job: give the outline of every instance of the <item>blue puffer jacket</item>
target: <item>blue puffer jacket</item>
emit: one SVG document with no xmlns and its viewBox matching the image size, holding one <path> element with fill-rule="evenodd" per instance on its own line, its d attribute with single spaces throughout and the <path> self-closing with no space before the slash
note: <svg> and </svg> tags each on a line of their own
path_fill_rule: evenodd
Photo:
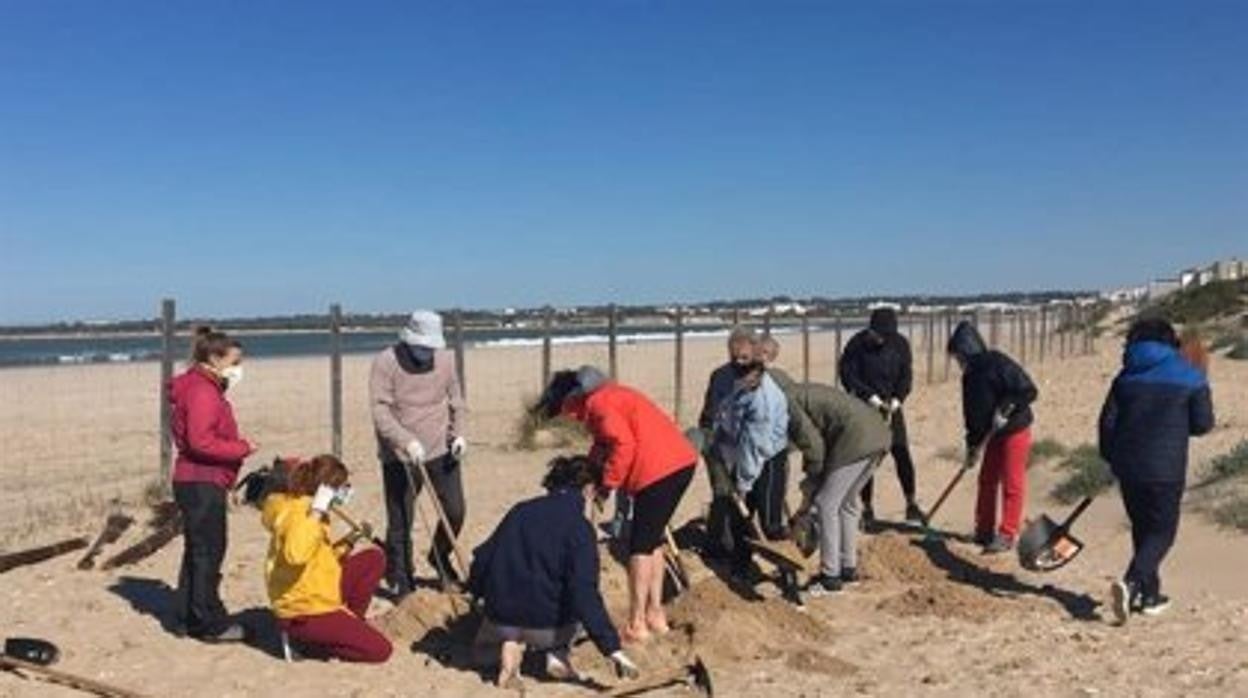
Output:
<svg viewBox="0 0 1248 698">
<path fill-rule="evenodd" d="M 1184 359 L 1174 347 L 1156 341 L 1142 341 L 1128 345 L 1123 358 L 1123 368 L 1114 381 L 1101 413 L 1099 428 L 1099 446 L 1102 457 L 1111 464 L 1115 476 L 1121 481 L 1182 483 L 1186 479 L 1189 437 L 1202 435 L 1213 429 L 1214 419 L 1210 388 L 1204 376 Z"/>
</svg>

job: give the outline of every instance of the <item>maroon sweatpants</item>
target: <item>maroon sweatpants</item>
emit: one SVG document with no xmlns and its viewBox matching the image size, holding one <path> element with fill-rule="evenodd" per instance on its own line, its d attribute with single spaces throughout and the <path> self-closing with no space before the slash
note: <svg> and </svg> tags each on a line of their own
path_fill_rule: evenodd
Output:
<svg viewBox="0 0 1248 698">
<path fill-rule="evenodd" d="M 393 649 L 389 640 L 364 620 L 371 598 L 385 572 L 385 556 L 377 548 L 369 548 L 343 559 L 341 586 L 343 600 L 348 610 L 279 620 L 279 626 L 309 655 L 320 657 L 332 657 L 351 662 L 382 663 L 388 659 Z"/>
</svg>

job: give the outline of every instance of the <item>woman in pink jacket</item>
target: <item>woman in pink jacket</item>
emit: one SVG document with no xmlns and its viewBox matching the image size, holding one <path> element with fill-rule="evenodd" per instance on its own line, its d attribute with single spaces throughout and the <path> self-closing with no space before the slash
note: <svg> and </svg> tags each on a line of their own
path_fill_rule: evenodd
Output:
<svg viewBox="0 0 1248 698">
<path fill-rule="evenodd" d="M 225 390 L 242 379 L 242 347 L 224 333 L 206 328 L 198 328 L 193 339 L 191 367 L 170 382 L 167 393 L 172 407 L 171 432 L 178 453 L 173 474 L 174 498 L 182 516 L 184 531 L 184 550 L 178 584 L 178 602 L 188 635 L 206 642 L 237 642 L 245 639 L 243 628 L 230 620 L 219 594 L 222 564 L 227 544 L 226 508 L 228 491 L 233 485 L 245 457 L 256 451 L 257 446 L 241 437 Z"/>
</svg>

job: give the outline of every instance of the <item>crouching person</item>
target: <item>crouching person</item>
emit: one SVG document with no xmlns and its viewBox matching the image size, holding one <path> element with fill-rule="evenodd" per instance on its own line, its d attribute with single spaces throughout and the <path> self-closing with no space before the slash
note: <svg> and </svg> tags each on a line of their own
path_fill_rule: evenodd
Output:
<svg viewBox="0 0 1248 698">
<path fill-rule="evenodd" d="M 262 521 L 272 535 L 266 566 L 266 579 L 272 609 L 280 627 L 305 655 L 356 662 L 379 663 L 387 661 L 393 649 L 389 641 L 363 619 L 385 570 L 385 556 L 379 549 L 370 548 L 351 555 L 350 544 L 335 545 L 330 539 L 329 507 L 344 501 L 349 488 L 347 467 L 334 456 L 322 455 L 292 466 L 282 490 L 268 495 L 263 502 Z"/>
<path fill-rule="evenodd" d="M 602 467 L 586 458 L 578 456 L 554 458 L 542 483 L 548 493 L 518 504 L 509 511 L 492 535 L 474 551 L 468 589 L 484 606 L 484 618 L 473 647 L 474 662 L 480 666 L 499 666 L 498 684 L 506 688 L 519 686 L 521 661 L 526 650 L 546 652 L 546 667 L 549 677 L 563 680 L 580 678 L 570 660 L 571 644 L 583 627 L 600 652 L 609 657 L 619 677 L 634 678 L 639 674 L 635 664 L 622 652 L 620 638 L 609 617 L 599 590 L 599 559 L 595 532 L 585 513 L 601 482 Z"/>
</svg>

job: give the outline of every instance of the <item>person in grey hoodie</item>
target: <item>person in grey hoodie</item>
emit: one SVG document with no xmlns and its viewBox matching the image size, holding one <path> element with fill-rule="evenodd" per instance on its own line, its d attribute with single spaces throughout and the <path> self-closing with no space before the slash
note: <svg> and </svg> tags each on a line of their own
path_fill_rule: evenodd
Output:
<svg viewBox="0 0 1248 698">
<path fill-rule="evenodd" d="M 454 354 L 446 348 L 439 314 L 420 309 L 412 314 L 408 324 L 400 333 L 400 341 L 380 352 L 373 361 L 369 384 L 369 403 L 382 465 L 387 517 L 386 549 L 388 586 L 398 596 L 410 592 L 414 588 L 415 570 L 412 557 L 414 500 L 425 484 L 425 470 L 455 534 L 459 534 L 466 513 L 460 467 L 467 445 L 462 429 L 465 406 Z M 427 560 L 445 584 L 457 584 L 461 581 L 451 562 L 452 542 L 440 525 Z"/>
<path fill-rule="evenodd" d="M 787 481 L 787 456 L 789 415 L 786 397 L 772 377 L 765 372 L 763 362 L 759 360 L 752 364 L 750 371 L 739 379 L 732 394 L 720 403 L 714 422 L 712 446 L 731 476 L 736 494 L 744 501 L 751 516 L 757 512 L 765 536 L 774 541 L 785 537 L 783 506 Z M 750 551 L 745 539 L 747 523 L 739 520 L 734 527 L 734 573 L 745 577 L 749 571 Z"/>
</svg>

